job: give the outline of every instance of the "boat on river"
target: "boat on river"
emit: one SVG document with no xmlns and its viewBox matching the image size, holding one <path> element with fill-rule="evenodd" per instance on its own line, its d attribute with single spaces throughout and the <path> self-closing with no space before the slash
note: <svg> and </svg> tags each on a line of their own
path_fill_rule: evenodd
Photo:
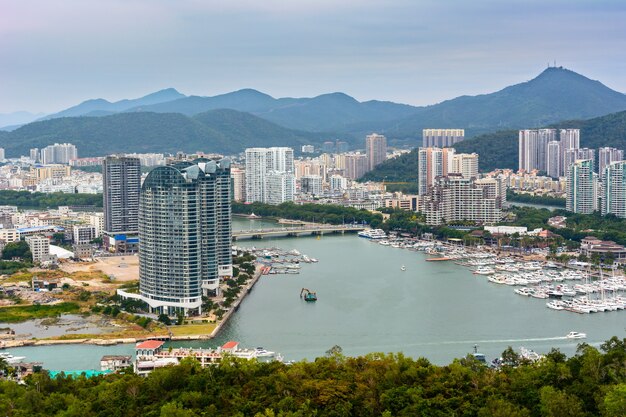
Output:
<svg viewBox="0 0 626 417">
<path fill-rule="evenodd" d="M 572 331 L 566 335 L 566 338 L 571 339 L 583 339 L 587 337 L 588 336 L 584 333 L 573 331 Z"/>
<path fill-rule="evenodd" d="M 361 237 L 371 239 L 383 239 L 387 237 L 386 233 L 381 229 L 371 229 L 369 230 L 364 230 L 360 232 L 358 232 L 358 236 Z"/>
</svg>

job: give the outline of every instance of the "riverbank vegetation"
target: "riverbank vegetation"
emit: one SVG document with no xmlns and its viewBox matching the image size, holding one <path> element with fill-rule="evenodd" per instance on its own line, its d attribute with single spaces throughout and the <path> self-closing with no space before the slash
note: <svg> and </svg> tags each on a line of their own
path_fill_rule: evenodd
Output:
<svg viewBox="0 0 626 417">
<path fill-rule="evenodd" d="M 103 203 L 102 194 L 79 194 L 57 193 L 45 193 L 24 191 L 4 190 L 0 190 L 0 205 L 16 206 L 19 208 L 44 209 L 49 208 L 55 208 L 61 206 L 89 206 L 102 207 Z"/>
<path fill-rule="evenodd" d="M 37 319 L 49 317 L 55 317 L 61 314 L 78 312 L 81 306 L 77 303 L 71 302 L 62 302 L 62 303 L 50 305 L 41 305 L 37 304 L 25 306 L 16 306 L 0 307 L 0 322 L 7 323 L 15 323 L 33 319 Z"/>
<path fill-rule="evenodd" d="M 538 363 L 527 363 L 510 350 L 506 352 L 506 365 L 498 370 L 490 369 L 469 356 L 445 366 L 435 366 L 425 358 L 414 359 L 398 354 L 373 353 L 363 357 L 343 357 L 338 349 L 330 349 L 326 356 L 310 362 L 298 362 L 290 366 L 277 362 L 262 362 L 228 359 L 219 366 L 202 369 L 194 359 L 185 359 L 180 365 L 157 369 L 144 379 L 130 372 L 89 378 L 60 375 L 53 379 L 44 371 L 27 377 L 25 385 L 4 381 L 0 383 L 0 414 L 11 416 L 223 416 L 360 416 L 447 416 L 506 417 L 563 416 L 571 417 L 594 416 L 614 417 L 626 415 L 626 340 L 615 337 L 603 344 L 600 349 L 584 344 L 580 345 L 576 354 L 569 358 L 555 349 Z"/>
<path fill-rule="evenodd" d="M 267 217 L 281 218 L 311 222 L 334 224 L 353 223 L 365 223 L 374 228 L 380 227 L 383 221 L 382 215 L 365 210 L 359 210 L 354 208 L 328 204 L 313 204 L 311 203 L 299 205 L 289 202 L 278 205 L 272 205 L 255 202 L 251 204 L 246 204 L 233 202 L 232 207 L 232 212 L 236 214 L 252 214 Z"/>
<path fill-rule="evenodd" d="M 510 211 L 515 215 L 516 219 L 512 224 L 529 227 L 529 229 L 546 228 L 568 240 L 579 242 L 584 238 L 588 236 L 595 236 L 602 240 L 610 240 L 622 245 L 626 245 L 626 219 L 619 218 L 614 215 L 610 215 L 602 216 L 598 211 L 591 214 L 579 214 L 561 210 L 550 211 L 546 209 L 540 209 L 532 207 L 513 207 Z M 565 228 L 555 228 L 547 225 L 547 220 L 554 216 L 563 216 L 567 218 Z"/>
<path fill-rule="evenodd" d="M 566 207 L 566 199 L 547 196 L 541 196 L 533 195 L 525 193 L 516 193 L 510 190 L 507 190 L 507 201 L 543 205 L 559 207 Z"/>
</svg>

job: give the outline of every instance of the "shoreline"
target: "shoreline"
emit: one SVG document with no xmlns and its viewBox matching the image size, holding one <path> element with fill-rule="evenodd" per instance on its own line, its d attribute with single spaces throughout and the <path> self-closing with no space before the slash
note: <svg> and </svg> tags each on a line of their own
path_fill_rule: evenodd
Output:
<svg viewBox="0 0 626 417">
<path fill-rule="evenodd" d="M 131 344 L 146 340 L 188 341 L 189 340 L 210 340 L 217 337 L 222 328 L 228 321 L 258 281 L 262 275 L 262 266 L 257 264 L 254 275 L 248 284 L 242 288 L 242 293 L 233 304 L 210 334 L 197 335 L 162 336 L 156 335 L 137 338 L 115 338 L 111 339 L 99 338 L 57 339 L 33 339 L 11 340 L 0 340 L 0 349 L 37 346 L 71 345 L 78 344 L 100 346 L 109 346 L 123 344 Z"/>
</svg>

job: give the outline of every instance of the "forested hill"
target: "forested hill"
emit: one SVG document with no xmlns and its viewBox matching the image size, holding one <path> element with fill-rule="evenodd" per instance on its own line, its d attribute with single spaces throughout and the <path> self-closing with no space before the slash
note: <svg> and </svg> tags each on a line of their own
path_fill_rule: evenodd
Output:
<svg viewBox="0 0 626 417">
<path fill-rule="evenodd" d="M 344 357 L 336 350 L 310 362 L 298 362 L 289 366 L 275 361 L 266 363 L 242 360 L 226 360 L 218 366 L 201 369 L 195 359 L 184 359 L 181 365 L 158 368 L 145 378 L 131 372 L 90 378 L 59 375 L 53 379 L 46 373 L 37 373 L 29 377 L 23 385 L 10 381 L 0 381 L 0 414 L 8 416 L 78 416 L 82 417 L 113 416 L 215 417 L 220 416 L 291 417 L 357 417 L 428 416 L 525 417 L 535 416 L 568 417 L 598 416 L 623 417 L 626 413 L 626 339 L 614 338 L 601 345 L 600 349 L 581 343 L 575 356 L 568 358 L 557 350 L 550 351 L 541 362 L 533 364 L 521 359 L 511 348 L 503 353 L 504 366 L 500 370 L 489 369 L 469 355 L 446 366 L 435 366 L 425 358 L 413 359 L 400 354 L 376 354 L 355 358 Z"/>
<path fill-rule="evenodd" d="M 174 153 L 178 151 L 193 152 L 197 151 L 216 152 L 230 154 L 241 152 L 247 147 L 260 146 L 290 146 L 297 149 L 304 144 L 319 144 L 336 136 L 332 134 L 301 132 L 285 128 L 247 113 L 230 110 L 214 110 L 189 117 L 181 114 L 171 113 L 160 114 L 147 112 L 123 113 L 102 117 L 67 117 L 32 123 L 10 132 L 0 133 L 0 147 L 5 147 L 7 158 L 27 154 L 30 148 L 41 148 L 56 142 L 70 142 L 76 145 L 80 156 L 99 156 L 119 152 L 165 152 Z"/>
<path fill-rule="evenodd" d="M 471 138 L 454 145 L 457 152 L 468 153 L 475 152 L 479 154 L 479 168 L 481 172 L 487 172 L 497 168 L 518 169 L 518 130 L 504 130 Z M 620 112 L 592 119 L 580 121 L 567 121 L 548 126 L 550 128 L 577 128 L 581 130 L 580 136 L 581 146 L 595 149 L 605 146 L 615 147 L 619 149 L 626 149 L 626 112 Z M 417 148 L 411 152 L 390 160 L 386 161 L 364 176 L 361 180 L 383 181 L 417 181 Z"/>
</svg>

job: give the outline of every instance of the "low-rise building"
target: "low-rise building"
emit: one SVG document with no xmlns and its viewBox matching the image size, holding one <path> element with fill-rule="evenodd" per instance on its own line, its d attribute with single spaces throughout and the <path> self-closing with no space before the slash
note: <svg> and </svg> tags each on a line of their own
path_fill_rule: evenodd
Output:
<svg viewBox="0 0 626 417">
<path fill-rule="evenodd" d="M 101 358 L 100 363 L 101 371 L 117 372 L 126 368 L 133 365 L 131 361 L 131 355 L 106 355 Z"/>
<path fill-rule="evenodd" d="M 38 235 L 31 236 L 27 236 L 25 239 L 29 246 L 30 250 L 32 254 L 33 262 L 38 263 L 45 262 L 49 260 L 50 250 L 50 240 L 46 237 Z"/>
<path fill-rule="evenodd" d="M 594 236 L 589 236 L 581 240 L 580 253 L 586 256 L 590 257 L 596 254 L 600 255 L 601 257 L 605 257 L 608 255 L 612 255 L 615 260 L 621 263 L 626 262 L 626 248 L 612 241 L 603 241 Z"/>
<path fill-rule="evenodd" d="M 91 225 L 84 224 L 80 225 L 73 225 L 73 231 L 72 235 L 73 243 L 77 245 L 87 244 L 94 240 L 96 236 L 95 227 Z"/>
</svg>

